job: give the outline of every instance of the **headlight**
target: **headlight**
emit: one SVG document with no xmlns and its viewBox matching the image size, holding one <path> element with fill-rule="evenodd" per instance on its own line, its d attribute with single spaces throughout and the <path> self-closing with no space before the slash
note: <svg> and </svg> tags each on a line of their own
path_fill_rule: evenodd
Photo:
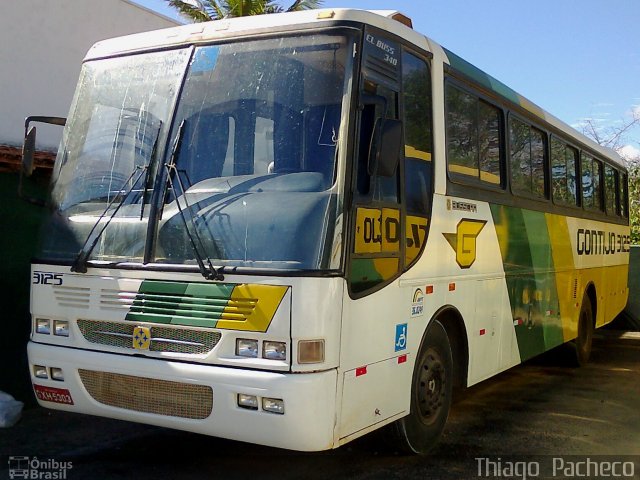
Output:
<svg viewBox="0 0 640 480">
<path fill-rule="evenodd" d="M 36 333 L 43 334 L 47 334 L 47 335 L 51 333 L 51 327 L 50 320 L 48 319 L 37 318 L 36 321 Z"/>
<path fill-rule="evenodd" d="M 53 331 L 54 335 L 59 336 L 69 337 L 69 322 L 65 320 L 54 320 L 53 323 Z"/>
<path fill-rule="evenodd" d="M 35 377 L 39 378 L 48 379 L 48 374 L 47 369 L 45 366 L 35 365 L 33 367 L 33 373 Z"/>
<path fill-rule="evenodd" d="M 263 344 L 263 352 L 262 354 L 263 358 L 273 360 L 286 360 L 286 343 L 281 342 L 269 341 L 264 341 Z"/>
<path fill-rule="evenodd" d="M 258 341 L 251 339 L 236 339 L 236 355 L 240 356 L 253 358 L 257 358 L 258 354 Z"/>
<path fill-rule="evenodd" d="M 238 406 L 244 408 L 254 410 L 258 410 L 258 399 L 255 395 L 239 394 L 237 396 L 237 402 Z"/>
<path fill-rule="evenodd" d="M 284 403 L 282 399 L 262 398 L 262 406 L 263 410 L 268 412 L 280 414 L 284 414 Z"/>
<path fill-rule="evenodd" d="M 54 380 L 60 381 L 64 381 L 64 376 L 63 372 L 61 368 L 53 367 L 52 366 L 50 370 L 51 374 L 51 378 Z"/>
</svg>

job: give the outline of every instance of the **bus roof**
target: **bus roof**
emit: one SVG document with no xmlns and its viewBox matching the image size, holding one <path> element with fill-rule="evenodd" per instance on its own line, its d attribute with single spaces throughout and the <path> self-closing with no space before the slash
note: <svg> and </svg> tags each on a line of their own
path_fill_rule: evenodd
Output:
<svg viewBox="0 0 640 480">
<path fill-rule="evenodd" d="M 624 160 L 612 149 L 603 147 L 508 87 L 498 80 L 421 34 L 391 17 L 400 12 L 389 10 L 321 9 L 256 16 L 239 17 L 209 22 L 197 23 L 114 38 L 97 42 L 86 55 L 85 61 L 100 58 L 180 45 L 204 43 L 236 36 L 248 31 L 255 32 L 266 32 L 298 25 L 326 24 L 341 21 L 364 23 L 377 27 L 403 38 L 420 48 L 434 54 L 434 58 L 447 64 L 454 70 L 467 77 L 493 94 L 524 109 L 532 115 L 542 120 L 557 130 L 567 134 L 567 140 L 574 140 L 616 164 L 624 168 Z"/>
</svg>

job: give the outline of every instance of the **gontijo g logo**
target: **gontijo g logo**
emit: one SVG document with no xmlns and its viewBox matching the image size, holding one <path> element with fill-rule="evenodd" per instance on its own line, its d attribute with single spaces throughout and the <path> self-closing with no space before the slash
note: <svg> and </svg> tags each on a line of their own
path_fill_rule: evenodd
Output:
<svg viewBox="0 0 640 480">
<path fill-rule="evenodd" d="M 465 269 L 471 267 L 476 260 L 477 248 L 477 238 L 487 222 L 482 220 L 464 218 L 457 224 L 456 233 L 442 233 L 456 253 L 456 261 L 461 268 Z"/>
</svg>

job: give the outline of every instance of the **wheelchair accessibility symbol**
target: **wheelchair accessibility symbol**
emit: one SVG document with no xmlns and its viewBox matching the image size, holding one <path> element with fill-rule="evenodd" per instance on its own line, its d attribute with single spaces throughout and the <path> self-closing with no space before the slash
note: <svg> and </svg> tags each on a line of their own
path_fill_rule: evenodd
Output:
<svg viewBox="0 0 640 480">
<path fill-rule="evenodd" d="M 406 349 L 407 341 L 407 323 L 401 324 L 396 325 L 395 342 L 395 351 L 397 352 Z"/>
</svg>

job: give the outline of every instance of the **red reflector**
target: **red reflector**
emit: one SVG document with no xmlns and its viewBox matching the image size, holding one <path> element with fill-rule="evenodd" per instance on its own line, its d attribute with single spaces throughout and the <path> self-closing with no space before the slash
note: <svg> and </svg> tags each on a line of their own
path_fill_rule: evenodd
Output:
<svg viewBox="0 0 640 480">
<path fill-rule="evenodd" d="M 433 285 L 429 285 L 425 287 L 426 294 L 432 294 L 434 290 L 434 289 Z"/>
<path fill-rule="evenodd" d="M 72 405 L 74 404 L 69 391 L 70 390 L 57 388 L 43 386 L 35 384 L 33 386 L 36 396 L 39 400 L 51 402 Z"/>
<path fill-rule="evenodd" d="M 456 287 L 456 284 L 454 283 L 450 283 L 448 287 L 449 291 L 455 291 Z"/>
<path fill-rule="evenodd" d="M 485 329 L 481 329 L 479 333 L 481 336 L 486 334 L 486 330 Z"/>
<path fill-rule="evenodd" d="M 398 364 L 401 364 L 406 362 L 407 360 L 407 355 L 405 354 L 398 357 Z"/>
<path fill-rule="evenodd" d="M 356 369 L 356 377 L 363 375 L 365 375 L 367 372 L 367 367 L 365 366 L 357 368 Z"/>
</svg>

